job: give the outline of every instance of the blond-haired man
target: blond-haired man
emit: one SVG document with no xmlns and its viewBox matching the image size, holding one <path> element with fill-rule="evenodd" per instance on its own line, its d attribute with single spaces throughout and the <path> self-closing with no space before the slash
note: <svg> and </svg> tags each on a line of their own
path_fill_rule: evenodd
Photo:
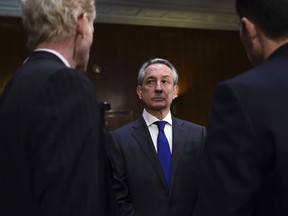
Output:
<svg viewBox="0 0 288 216">
<path fill-rule="evenodd" d="M 27 58 L 5 90 L 1 98 L 0 115 L 0 215 L 5 216 L 23 215 L 76 216 L 107 216 L 106 189 L 106 178 L 103 155 L 102 131 L 95 92 L 92 84 L 83 73 L 87 68 L 90 47 L 93 40 L 93 21 L 95 17 L 95 11 L 94 0 L 22 0 L 23 22 L 28 34 L 28 47 L 32 50 L 31 55 Z"/>
</svg>

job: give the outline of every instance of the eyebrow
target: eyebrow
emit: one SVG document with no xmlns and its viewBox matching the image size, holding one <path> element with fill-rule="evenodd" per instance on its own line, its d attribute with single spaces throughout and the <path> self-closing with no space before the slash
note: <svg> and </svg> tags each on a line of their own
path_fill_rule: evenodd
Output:
<svg viewBox="0 0 288 216">
<path fill-rule="evenodd" d="M 150 79 L 154 78 L 152 79 L 158 79 L 154 76 L 149 76 L 145 78 L 145 80 Z M 164 78 L 172 78 L 173 80 L 173 77 L 169 75 L 164 75 L 166 76 L 162 76 L 161 79 Z"/>
</svg>

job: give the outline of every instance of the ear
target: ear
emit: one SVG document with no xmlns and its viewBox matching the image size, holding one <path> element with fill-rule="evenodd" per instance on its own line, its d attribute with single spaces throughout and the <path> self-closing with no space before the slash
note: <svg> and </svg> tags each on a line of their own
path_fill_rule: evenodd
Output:
<svg viewBox="0 0 288 216">
<path fill-rule="evenodd" d="M 258 34 L 257 30 L 256 25 L 251 21 L 245 17 L 244 16 L 241 20 L 241 33 L 244 37 L 245 34 L 246 39 L 247 39 L 251 42 L 255 39 L 257 38 L 257 32 Z"/>
<path fill-rule="evenodd" d="M 178 95 L 179 86 L 178 85 L 174 85 L 173 90 L 173 99 L 175 99 Z"/>
<path fill-rule="evenodd" d="M 140 100 L 141 98 L 142 100 L 142 88 L 139 84 L 136 89 L 137 94 Z"/>
<path fill-rule="evenodd" d="M 83 36 L 84 34 L 87 23 L 88 22 L 87 15 L 85 12 L 84 14 L 82 14 L 78 17 L 77 21 L 76 34 L 79 34 Z"/>
</svg>

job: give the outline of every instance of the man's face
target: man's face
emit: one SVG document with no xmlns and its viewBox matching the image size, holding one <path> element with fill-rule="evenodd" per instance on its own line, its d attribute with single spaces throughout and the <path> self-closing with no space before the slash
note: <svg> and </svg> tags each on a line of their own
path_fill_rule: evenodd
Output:
<svg viewBox="0 0 288 216">
<path fill-rule="evenodd" d="M 167 66 L 163 64 L 157 63 L 149 66 L 145 69 L 145 74 L 142 85 L 137 87 L 137 94 L 142 100 L 148 112 L 150 111 L 163 112 L 168 113 L 170 109 L 171 104 L 174 98 L 177 96 L 178 86 L 174 84 L 172 73 L 171 69 Z"/>
</svg>

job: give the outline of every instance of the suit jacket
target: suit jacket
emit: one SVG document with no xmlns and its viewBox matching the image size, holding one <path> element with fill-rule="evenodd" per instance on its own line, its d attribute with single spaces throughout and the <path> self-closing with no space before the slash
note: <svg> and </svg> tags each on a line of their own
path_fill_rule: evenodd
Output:
<svg viewBox="0 0 288 216">
<path fill-rule="evenodd" d="M 79 72 L 65 66 L 63 62 L 55 55 L 47 52 L 38 51 L 31 54 L 28 59 L 20 68 L 13 79 L 7 86 L 1 98 L 0 121 L 0 216 L 27 215 L 31 216 L 38 215 L 68 216 L 79 215 L 87 216 L 98 215 L 107 216 L 107 179 L 105 167 L 104 146 L 98 106 L 94 88 L 88 78 Z"/>
<path fill-rule="evenodd" d="M 205 134 L 205 127 L 172 117 L 173 124 L 172 129 L 173 133 L 171 179 L 171 184 L 170 189 L 167 188 L 161 166 L 148 129 L 144 120 L 142 117 L 136 121 L 122 127 L 111 132 L 107 144 L 110 159 L 113 172 L 113 186 L 118 204 L 120 215 L 132 216 L 191 216 L 197 199 L 197 178 L 196 174 L 197 160 L 203 146 Z"/>
<path fill-rule="evenodd" d="M 201 182 L 199 207 L 196 215 L 203 216 L 213 215 L 230 216 L 251 216 L 268 216 L 288 215 L 288 141 L 287 125 L 288 119 L 288 45 L 285 45 L 274 52 L 266 62 L 232 79 L 222 82 L 215 93 L 212 110 L 207 131 L 207 140 L 203 156 L 200 182 Z"/>
</svg>

